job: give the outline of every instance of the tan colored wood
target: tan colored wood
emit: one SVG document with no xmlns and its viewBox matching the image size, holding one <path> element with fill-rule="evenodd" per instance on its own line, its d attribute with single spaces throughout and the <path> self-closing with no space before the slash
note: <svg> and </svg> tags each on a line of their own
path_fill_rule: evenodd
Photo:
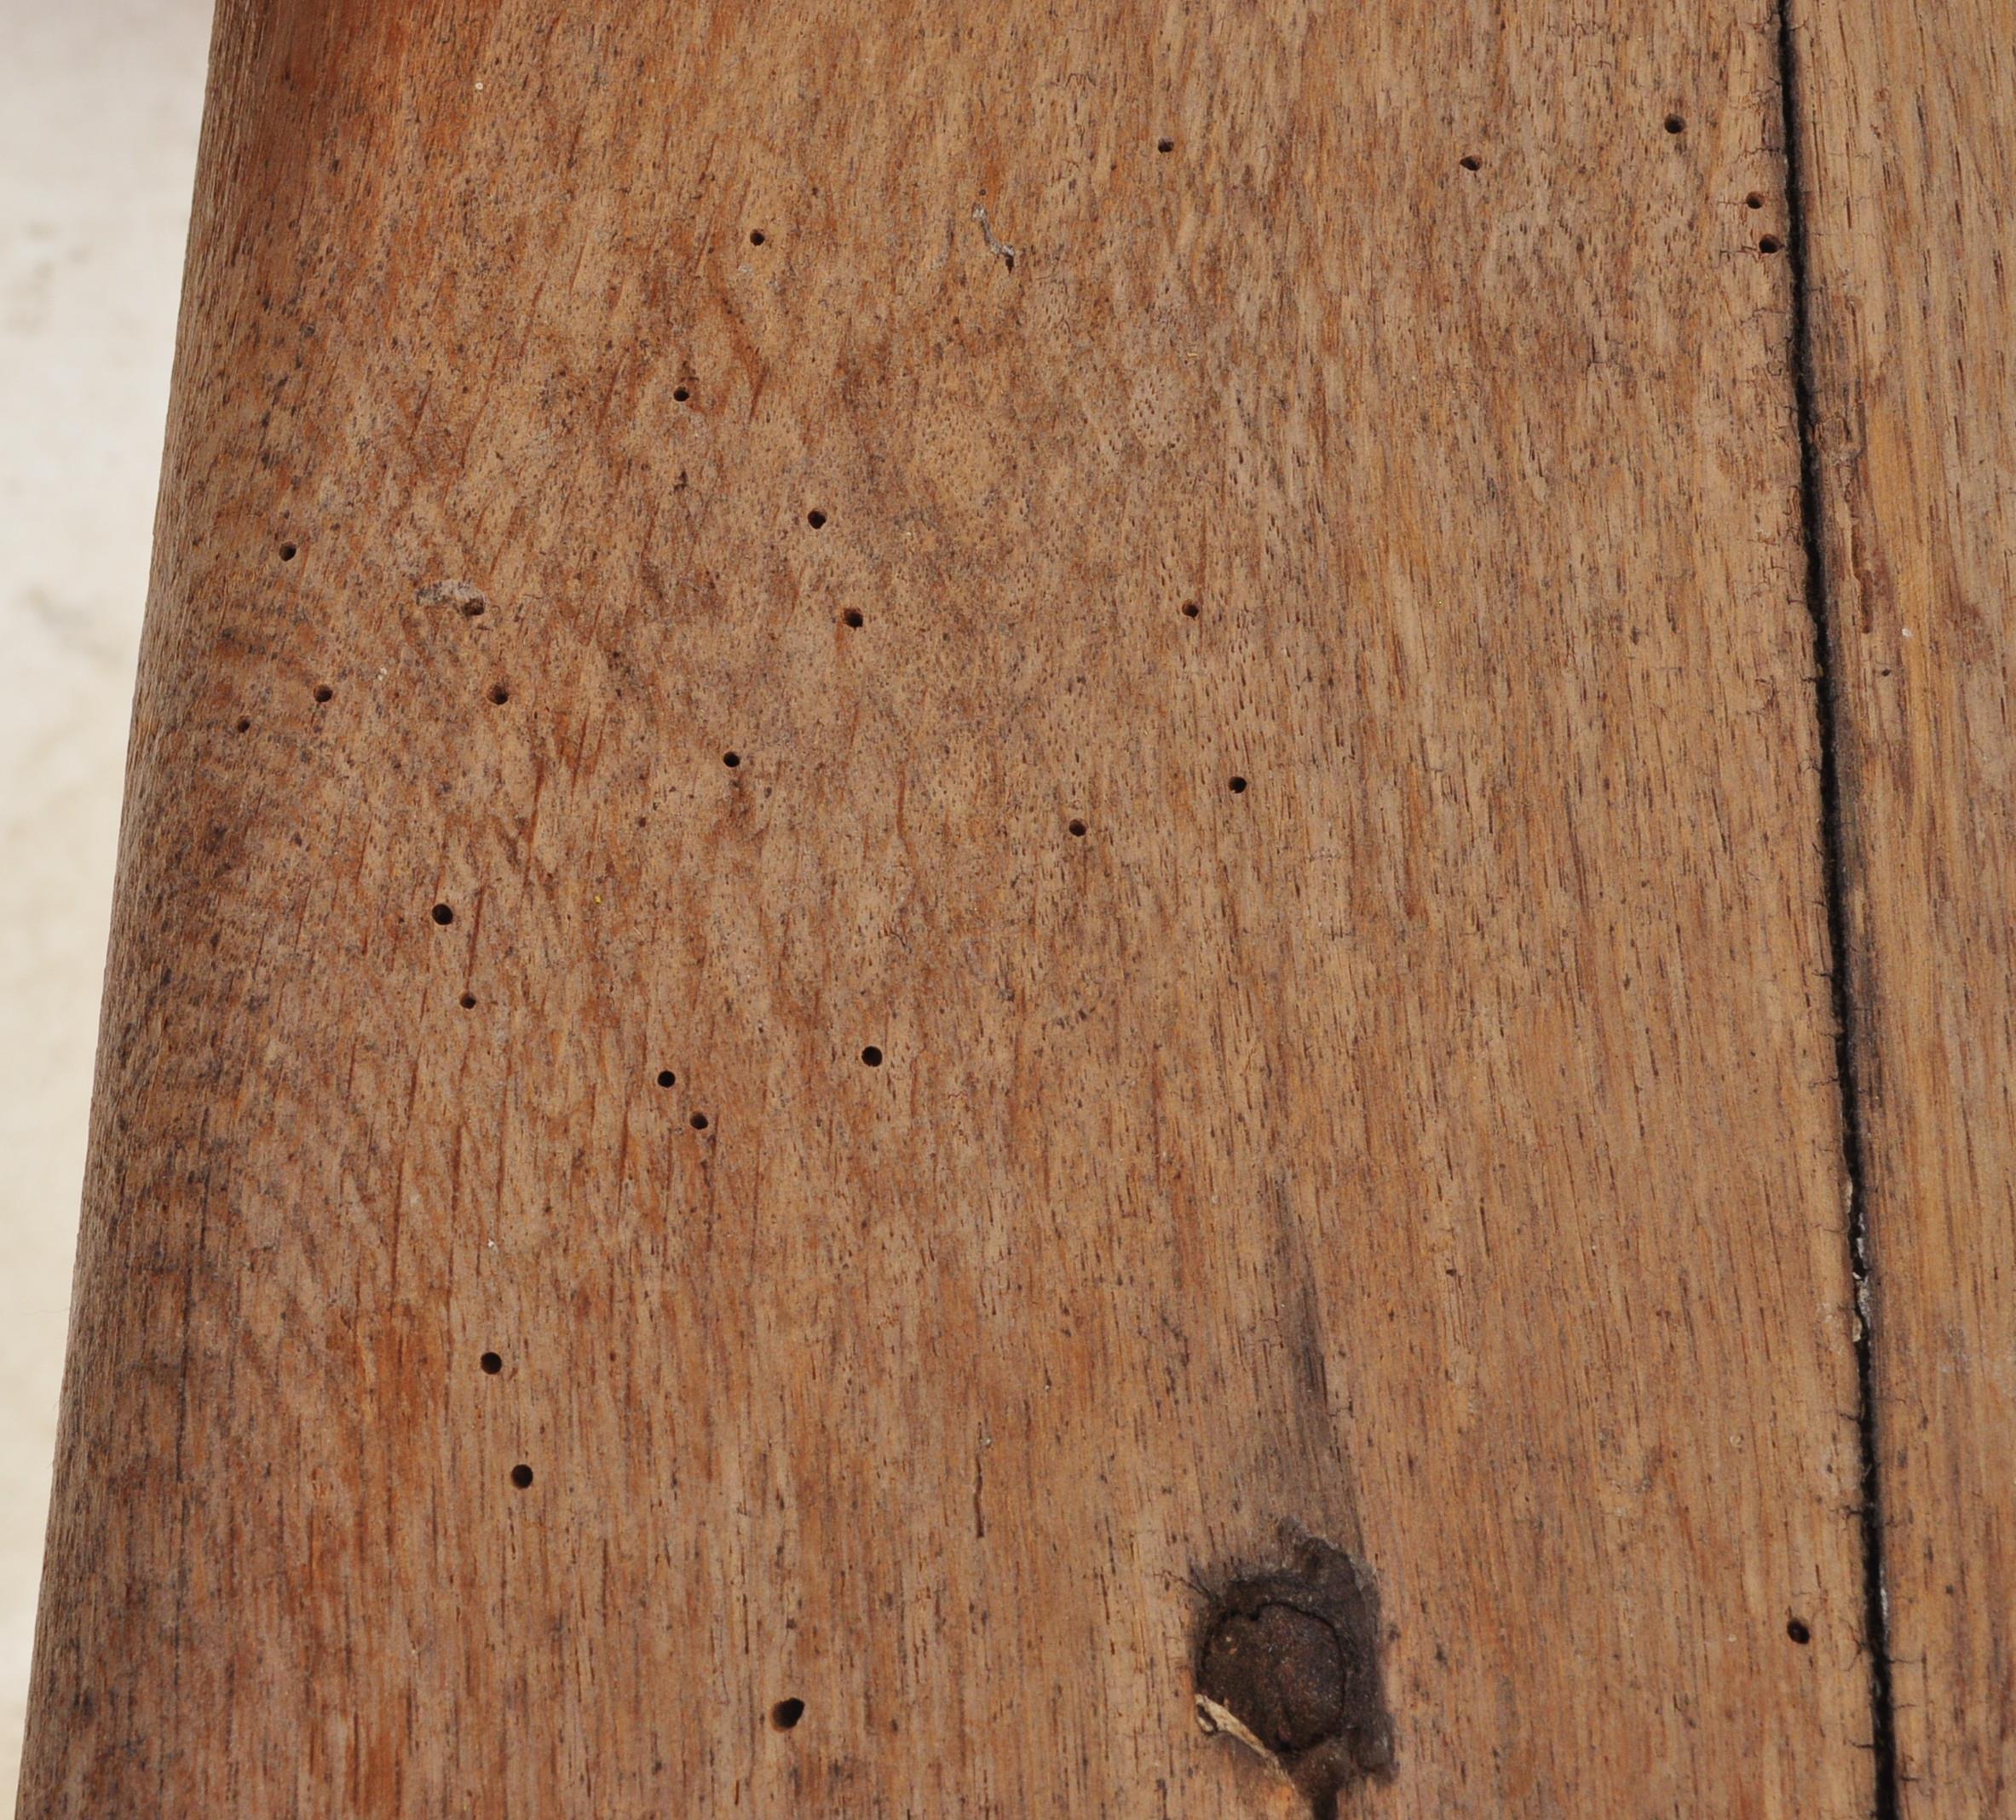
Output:
<svg viewBox="0 0 2016 1820">
<path fill-rule="evenodd" d="M 2016 590 L 2016 298 L 2009 268 L 2016 210 L 2016 12 L 2003 0 L 1936 0 L 1902 9 L 1865 0 L 1800 0 L 1817 433 L 1836 689 L 1857 1068 L 1862 1084 L 1878 1462 L 1902 1812 L 1967 1817 L 2016 1811 L 2016 1059 L 2009 951 L 2016 900 L 2016 778 L 2011 772 L 2012 611 Z"/>
<path fill-rule="evenodd" d="M 23 1808 L 26 1812 L 1286 1816 L 1301 1799 L 1192 1710 L 1206 1594 L 1282 1559 L 1287 1525 L 1358 1557 L 1377 1582 L 1396 1764 L 1346 1807 L 1393 1815 L 1862 1816 L 1871 1805 L 1851 1305 L 1784 261 L 1758 252 L 1748 192 L 1781 196 L 1775 15 L 1740 5 L 770 7 L 226 0 L 220 25 L 145 654 Z"/>
</svg>

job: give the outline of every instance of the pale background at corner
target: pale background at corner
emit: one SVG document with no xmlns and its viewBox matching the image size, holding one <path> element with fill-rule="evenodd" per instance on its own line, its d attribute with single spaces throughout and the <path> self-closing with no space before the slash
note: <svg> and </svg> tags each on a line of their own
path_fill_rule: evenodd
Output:
<svg viewBox="0 0 2016 1820">
<path fill-rule="evenodd" d="M 12 1812 L 48 1495 L 128 724 L 202 97 L 211 0 L 0 0 L 0 1811 Z"/>
</svg>

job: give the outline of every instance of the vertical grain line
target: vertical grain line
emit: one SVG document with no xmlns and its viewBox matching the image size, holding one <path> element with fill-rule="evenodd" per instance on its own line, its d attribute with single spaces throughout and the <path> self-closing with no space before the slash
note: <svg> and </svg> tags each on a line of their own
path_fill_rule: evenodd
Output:
<svg viewBox="0 0 2016 1820">
<path fill-rule="evenodd" d="M 1811 619 L 1820 768 L 1821 822 L 1845 1170 L 1849 1197 L 1847 1234 L 1858 1317 L 1854 1345 L 1857 1374 L 1865 1636 L 1870 1660 L 1875 1820 L 1899 1820 L 1899 1785 L 1883 1552 L 1884 1537 L 1875 1387 L 1865 1143 L 1857 1065 L 1858 1009 L 1852 988 L 1846 907 L 1847 877 L 1838 731 L 1838 659 L 1822 528 L 1822 503 L 1808 283 L 1808 247 L 1797 60 L 1789 0 L 1778 0 L 1778 44 L 1791 305 L 1792 369 L 1800 462 L 1801 526 L 1806 555 L 1806 600 Z"/>
</svg>

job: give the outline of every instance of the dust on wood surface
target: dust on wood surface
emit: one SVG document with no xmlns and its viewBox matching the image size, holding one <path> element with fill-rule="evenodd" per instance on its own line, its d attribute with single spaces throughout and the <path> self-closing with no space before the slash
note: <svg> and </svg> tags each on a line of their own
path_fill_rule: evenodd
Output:
<svg viewBox="0 0 2016 1820">
<path fill-rule="evenodd" d="M 1776 15 L 1760 5 L 738 7 L 226 0 L 218 39 L 145 653 L 27 1769 L 25 1811 L 1292 1815 L 1307 1796 L 1197 1709 L 1214 1589 L 1274 1584 L 1307 1540 L 1348 1555 L 1374 1586 L 1391 1752 L 1342 1801 L 1380 1814 L 1863 1815 L 1872 1800 L 1852 1305 L 1785 258 Z M 1259 1614 L 1305 1665 L 1328 1660 L 1299 1619 Z"/>
<path fill-rule="evenodd" d="M 2016 16 L 2002 0 L 1937 0 L 1903 9 L 1862 0 L 1796 6 L 1823 549 L 1834 653 L 1850 964 L 1871 1294 L 1875 1436 L 1901 1812 L 1915 1820 L 2006 1813 L 2016 1806 L 2016 1005 L 2010 988 L 2016 881 L 2011 619 L 2016 591 L 2016 295 L 2009 268 L 2016 218 Z"/>
</svg>

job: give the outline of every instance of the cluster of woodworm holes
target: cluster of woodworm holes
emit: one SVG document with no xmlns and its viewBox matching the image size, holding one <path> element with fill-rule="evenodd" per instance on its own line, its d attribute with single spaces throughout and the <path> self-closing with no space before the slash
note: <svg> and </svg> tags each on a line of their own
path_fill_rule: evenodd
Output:
<svg viewBox="0 0 2016 1820">
<path fill-rule="evenodd" d="M 795 1727 L 804 1714 L 806 1702 L 794 1696 L 778 1701 L 770 1709 L 769 1719 L 774 1728 L 783 1731 Z M 535 1482 L 535 1472 L 527 1462 L 514 1465 L 508 1474 L 510 1483 L 519 1490 L 529 1489 Z M 444 901 L 434 904 L 429 914 L 435 926 L 451 928 L 456 921 L 453 907 Z M 486 1350 L 477 1361 L 481 1371 L 487 1375 L 501 1375 L 505 1367 L 501 1353 Z M 872 1044 L 861 1049 L 860 1059 L 867 1067 L 879 1068 L 884 1059 L 880 1047 Z M 676 1071 L 663 1068 L 654 1076 L 658 1087 L 669 1090 L 677 1085 Z M 692 1128 L 701 1132 L 710 1128 L 708 1115 L 696 1110 L 688 1116 Z M 458 1002 L 467 1010 L 477 1003 L 474 995 L 464 991 Z M 735 762 L 735 753 L 725 755 L 729 763 Z"/>
<path fill-rule="evenodd" d="M 798 1725 L 805 1709 L 804 1701 L 792 1697 L 777 1702 L 771 1711 L 772 1724 L 786 1731 Z M 529 1489 L 535 1477 L 531 1466 L 521 1463 L 511 1469 L 510 1481 L 518 1489 Z M 1787 1625 L 1790 1640 L 1803 1645 L 1811 1641 L 1808 1626 L 1795 1618 Z M 868 1044 L 861 1052 L 860 1061 L 869 1068 L 879 1068 L 884 1057 L 879 1046 Z M 447 926 L 454 921 L 452 907 L 444 902 L 435 904 L 430 914 L 436 925 Z M 498 1354 L 487 1351 L 481 1357 L 481 1370 L 489 1374 L 502 1373 L 504 1362 Z M 1759 252 L 1772 256 L 1782 250 L 1779 238 L 1766 233 L 1758 242 Z M 505 685 L 498 682 L 488 690 L 488 698 L 494 705 L 504 706 L 511 699 Z M 850 608 L 841 616 L 849 629 L 861 629 L 866 621 L 860 609 Z M 666 1068 L 656 1073 L 656 1086 L 667 1091 L 677 1086 L 677 1073 Z M 1669 113 L 1663 124 L 1668 135 L 1683 135 L 1686 124 L 1681 116 Z M 815 531 L 824 528 L 829 520 L 822 509 L 809 510 L 806 522 Z M 694 1110 L 688 1122 L 695 1132 L 706 1132 L 711 1123 L 706 1113 Z M 1083 818 L 1073 817 L 1066 823 L 1068 834 L 1084 838 L 1090 831 Z M 1463 170 L 1477 173 L 1483 167 L 1481 157 L 1467 153 L 1459 161 Z M 1184 618 L 1197 619 L 1202 611 L 1197 601 L 1185 601 L 1179 608 Z M 1228 780 L 1228 787 L 1235 795 L 1246 792 L 1249 780 L 1236 774 Z M 297 544 L 289 540 L 279 545 L 281 561 L 292 562 L 298 553 Z M 325 683 L 314 688 L 314 701 L 324 705 L 333 698 L 333 690 Z M 1760 193 L 1751 191 L 1743 200 L 1750 210 L 1762 210 L 1765 199 Z M 734 770 L 743 763 L 739 752 L 731 749 L 723 754 L 723 766 Z M 692 396 L 690 386 L 682 383 L 673 389 L 676 402 L 687 403 Z M 749 236 L 752 246 L 763 247 L 768 239 L 763 229 L 753 229 Z M 1174 140 L 1164 137 L 1157 141 L 1157 152 L 1167 155 L 1175 150 Z M 458 999 L 463 1009 L 473 1009 L 477 1000 L 465 991 Z M 480 602 L 472 602 L 464 610 L 472 616 L 483 611 Z M 240 717 L 238 731 L 250 730 L 251 720 Z"/>
<path fill-rule="evenodd" d="M 1781 237 L 1767 232 L 1759 237 L 1755 248 L 1760 254 L 1771 256 L 1784 250 Z M 1676 112 L 1666 115 L 1663 124 L 1666 133 L 1678 139 L 1686 132 L 1685 118 Z M 1458 161 L 1462 170 L 1476 174 L 1483 169 L 1483 159 L 1477 153 L 1466 153 Z M 860 609 L 849 608 L 842 614 L 843 623 L 850 629 L 861 629 L 866 622 Z M 510 698 L 507 687 L 497 682 L 487 691 L 490 700 L 497 706 L 506 705 Z M 1766 201 L 1761 192 L 1751 191 L 1743 198 L 1743 205 L 1751 211 L 1762 210 Z M 314 687 L 314 700 L 325 705 L 333 699 L 333 689 L 325 682 Z M 281 543 L 278 551 L 283 562 L 292 562 L 299 552 L 297 544 L 291 541 Z M 674 401 L 684 404 L 693 398 L 691 385 L 683 382 L 674 387 Z M 815 509 L 808 513 L 808 523 L 815 529 L 822 528 L 828 521 L 824 511 Z M 1175 140 L 1164 135 L 1156 141 L 1156 152 L 1168 155 L 1176 150 Z M 767 245 L 768 236 L 762 228 L 750 230 L 749 244 L 759 248 Z M 1186 617 L 1196 618 L 1201 611 L 1195 602 L 1186 602 L 1181 609 Z M 1074 820 L 1068 825 L 1070 832 L 1080 836 L 1087 831 L 1083 821 Z M 473 617 L 484 610 L 480 602 L 469 604 L 464 610 Z M 1236 793 L 1247 787 L 1242 778 L 1230 780 L 1230 786 Z M 242 717 L 236 724 L 239 733 L 249 731 L 252 722 Z M 730 755 L 729 764 L 738 762 Z"/>
<path fill-rule="evenodd" d="M 1756 250 L 1760 255 L 1773 256 L 1783 251 L 1783 242 L 1777 234 L 1765 233 L 1756 241 Z M 1687 123 L 1679 113 L 1668 113 L 1662 124 L 1668 135 L 1677 138 L 1685 134 Z M 1473 173 L 1482 170 L 1483 161 L 1480 156 L 1472 153 L 1464 155 L 1459 161 L 1461 170 Z M 1753 211 L 1763 209 L 1765 198 L 1760 193 L 1753 190 L 1742 199 L 1745 208 Z M 1169 149 L 1165 141 L 1162 149 Z"/>
<path fill-rule="evenodd" d="M 777 1701 L 770 1709 L 769 1720 L 775 1729 L 784 1731 L 794 1728 L 804 1716 L 806 1702 L 795 1696 Z M 513 1465 L 508 1476 L 511 1485 L 521 1490 L 529 1489 L 536 1481 L 533 1468 L 527 1462 Z M 457 919 L 452 904 L 438 901 L 429 913 L 433 924 L 443 929 L 452 925 Z M 493 1351 L 485 1351 L 478 1362 L 483 1374 L 498 1376 L 505 1369 L 503 1356 Z M 870 1043 L 861 1051 L 861 1062 L 868 1068 L 880 1068 L 884 1059 L 882 1049 Z M 499 706 L 511 700 L 508 688 L 500 682 L 488 688 L 488 700 Z M 299 554 L 298 544 L 290 539 L 278 545 L 280 561 L 291 563 Z M 706 1132 L 711 1121 L 705 1112 L 694 1110 L 688 1120 L 694 1132 Z M 333 700 L 334 688 L 325 683 L 314 686 L 313 699 L 320 705 Z M 654 1079 L 662 1090 L 677 1086 L 675 1071 L 660 1069 Z M 850 628 L 860 628 L 865 622 L 860 611 L 850 608 L 842 617 Z M 485 611 L 480 596 L 465 603 L 461 611 L 471 618 Z M 815 509 L 808 514 L 808 521 L 814 529 L 822 528 L 827 521 L 825 513 Z M 740 754 L 732 750 L 723 753 L 723 764 L 731 770 L 741 765 Z M 462 1009 L 475 1009 L 476 996 L 465 989 L 458 999 Z M 235 725 L 240 734 L 251 730 L 250 717 L 240 717 Z M 690 394 L 683 385 L 675 394 L 683 402 Z M 755 244 L 763 244 L 760 231 L 751 237 Z"/>
<path fill-rule="evenodd" d="M 781 1731 L 794 1728 L 805 1713 L 804 1701 L 791 1696 L 774 1703 L 769 1716 L 772 1725 Z M 435 926 L 452 927 L 456 919 L 454 907 L 445 901 L 435 902 L 429 914 Z M 536 1477 L 531 1465 L 521 1462 L 511 1468 L 509 1477 L 514 1488 L 529 1489 Z M 860 1063 L 870 1068 L 880 1068 L 885 1057 L 879 1045 L 869 1043 L 860 1051 Z M 505 1366 L 501 1354 L 485 1351 L 478 1362 L 485 1374 L 501 1374 Z M 656 1071 L 655 1084 L 663 1091 L 677 1086 L 677 1072 L 668 1067 Z M 706 1113 L 696 1109 L 688 1114 L 688 1122 L 694 1132 L 706 1132 L 711 1123 Z M 815 531 L 824 528 L 829 521 L 825 511 L 815 508 L 807 513 L 807 524 Z M 743 761 L 740 752 L 730 748 L 722 755 L 725 769 L 740 769 Z M 849 608 L 842 614 L 844 625 L 859 629 L 865 622 L 858 609 Z M 1196 620 L 1202 611 L 1195 601 L 1185 601 L 1179 610 L 1184 617 Z M 1247 779 L 1236 774 L 1229 780 L 1229 789 L 1237 795 L 1248 790 Z M 510 700 L 508 690 L 500 683 L 489 691 L 491 700 L 501 706 Z M 1067 826 L 1073 836 L 1084 836 L 1088 829 L 1082 818 L 1073 818 Z M 458 1001 L 463 1009 L 473 1009 L 477 1002 L 474 994 L 464 990 Z M 294 543 L 280 545 L 282 561 L 291 561 L 298 551 Z M 334 693 L 325 686 L 319 686 L 314 693 L 317 702 L 327 702 Z M 472 602 L 463 610 L 472 616 L 483 611 L 480 602 Z M 681 386 L 677 394 L 683 399 L 688 389 Z M 249 721 L 240 721 L 240 731 L 250 726 Z M 1163 141 L 1161 150 L 1172 149 L 1168 141 Z M 761 234 L 752 237 L 761 245 Z"/>
</svg>

